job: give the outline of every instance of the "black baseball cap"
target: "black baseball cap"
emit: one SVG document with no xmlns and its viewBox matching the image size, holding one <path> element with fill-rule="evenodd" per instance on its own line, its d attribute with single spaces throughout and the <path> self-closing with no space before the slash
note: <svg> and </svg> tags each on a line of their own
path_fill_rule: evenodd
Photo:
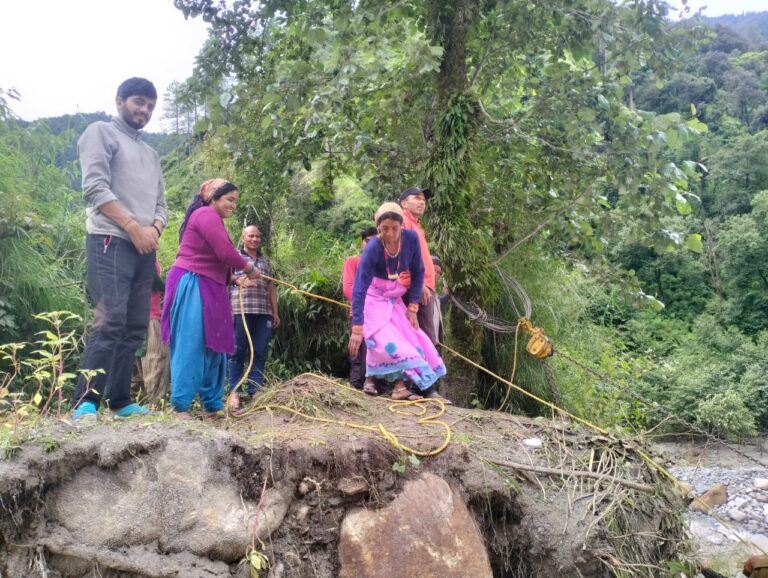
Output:
<svg viewBox="0 0 768 578">
<path fill-rule="evenodd" d="M 423 189 L 419 187 L 411 187 L 402 193 L 400 197 L 400 202 L 404 201 L 409 196 L 417 194 L 422 193 L 427 200 L 433 196 L 431 189 Z"/>
</svg>

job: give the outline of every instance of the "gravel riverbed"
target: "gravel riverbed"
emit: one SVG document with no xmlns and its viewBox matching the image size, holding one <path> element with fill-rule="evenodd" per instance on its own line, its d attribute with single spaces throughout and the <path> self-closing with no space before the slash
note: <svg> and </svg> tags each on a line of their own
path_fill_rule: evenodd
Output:
<svg viewBox="0 0 768 578">
<path fill-rule="evenodd" d="M 690 444 L 662 444 L 658 449 L 671 465 L 668 470 L 681 481 L 691 484 L 694 488 L 694 495 L 699 496 L 717 484 L 726 484 L 727 502 L 715 507 L 713 515 L 692 511 L 687 513 L 691 534 L 697 545 L 697 560 L 729 577 L 743 578 L 740 568 L 749 555 L 768 552 L 768 467 L 762 467 L 753 460 L 768 464 L 768 452 L 763 451 L 762 446 L 738 446 L 739 451 L 747 454 L 749 458 L 725 448 L 716 449 Z"/>
</svg>

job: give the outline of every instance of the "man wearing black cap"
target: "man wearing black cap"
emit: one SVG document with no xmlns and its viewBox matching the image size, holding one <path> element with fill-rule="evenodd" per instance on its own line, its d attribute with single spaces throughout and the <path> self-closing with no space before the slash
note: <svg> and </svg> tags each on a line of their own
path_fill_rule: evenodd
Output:
<svg viewBox="0 0 768 578">
<path fill-rule="evenodd" d="M 403 209 L 403 229 L 415 231 L 419 239 L 421 254 L 425 270 L 424 277 L 424 286 L 419 304 L 418 317 L 419 326 L 434 344 L 438 342 L 440 322 L 440 313 L 436 295 L 436 276 L 434 266 L 424 231 L 420 224 L 420 220 L 424 215 L 427 201 L 432 195 L 431 190 L 418 187 L 411 187 L 402 193 L 400 197 L 400 204 Z M 427 397 L 442 397 L 434 390 L 427 394 Z M 401 275 L 405 284 L 409 284 L 406 273 Z"/>
<path fill-rule="evenodd" d="M 87 203 L 87 252 L 89 296 L 94 307 L 94 323 L 83 355 L 81 369 L 100 370 L 88 383 L 81 375 L 74 395 L 75 419 L 97 418 L 100 400 L 104 397 L 116 418 L 148 413 L 147 409 L 131 401 L 131 376 L 135 352 L 143 340 L 148 324 L 157 244 L 166 222 L 166 206 L 163 181 L 158 153 L 140 139 L 140 131 L 151 119 L 158 98 L 154 85 L 144 78 L 129 78 L 118 87 L 115 102 L 119 113 L 108 122 L 99 121 L 89 125 L 78 142 L 82 179 L 83 195 Z"/>
<path fill-rule="evenodd" d="M 430 190 L 417 187 L 411 187 L 402 193 L 400 197 L 400 204 L 403 209 L 404 219 L 403 228 L 415 231 L 418 235 L 423 263 L 425 268 L 424 287 L 420 301 L 418 315 L 419 326 L 435 344 L 438 338 L 435 320 L 434 305 L 436 290 L 436 282 L 435 271 L 425 234 L 419 222 L 425 213 L 426 202 L 432 195 Z"/>
</svg>

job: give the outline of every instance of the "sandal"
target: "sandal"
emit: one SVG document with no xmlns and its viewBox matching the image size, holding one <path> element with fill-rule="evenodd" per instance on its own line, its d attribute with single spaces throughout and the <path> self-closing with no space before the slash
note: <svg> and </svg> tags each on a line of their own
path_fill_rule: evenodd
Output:
<svg viewBox="0 0 768 578">
<path fill-rule="evenodd" d="M 374 381 L 368 381 L 366 380 L 363 386 L 362 391 L 368 395 L 374 396 L 378 396 L 379 392 Z"/>
<path fill-rule="evenodd" d="M 418 400 L 424 398 L 422 396 L 411 392 L 406 386 L 400 389 L 396 388 L 392 390 L 391 397 L 392 400 L 401 401 L 413 401 Z"/>
<path fill-rule="evenodd" d="M 217 421 L 222 420 L 227 418 L 222 410 L 218 410 L 213 412 L 207 412 L 203 414 L 203 419 L 206 421 Z M 231 415 L 235 415 L 234 413 Z"/>
</svg>

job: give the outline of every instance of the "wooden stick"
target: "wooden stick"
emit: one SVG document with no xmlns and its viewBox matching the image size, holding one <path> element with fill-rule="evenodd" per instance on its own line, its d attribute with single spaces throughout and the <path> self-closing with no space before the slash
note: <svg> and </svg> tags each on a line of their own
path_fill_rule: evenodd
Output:
<svg viewBox="0 0 768 578">
<path fill-rule="evenodd" d="M 530 471 L 537 473 L 556 476 L 569 476 L 586 477 L 604 481 L 608 481 L 641 491 L 648 493 L 652 493 L 656 490 L 653 486 L 647 485 L 604 474 L 588 471 L 564 470 L 506 461 L 483 457 L 482 459 L 491 463 L 504 467 L 521 470 Z"/>
</svg>

